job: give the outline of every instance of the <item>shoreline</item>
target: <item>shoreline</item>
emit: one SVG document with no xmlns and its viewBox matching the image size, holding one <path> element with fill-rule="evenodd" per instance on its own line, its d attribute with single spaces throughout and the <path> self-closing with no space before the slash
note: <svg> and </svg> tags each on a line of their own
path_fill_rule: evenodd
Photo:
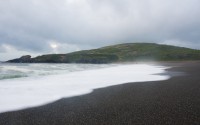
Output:
<svg viewBox="0 0 200 125">
<path fill-rule="evenodd" d="M 0 99 L 1 97 L 0 106 L 0 113 L 11 111 L 15 111 L 24 109 L 29 107 L 30 108 L 36 107 L 48 104 L 56 101 L 62 98 L 66 98 L 70 97 L 79 96 L 90 93 L 95 89 L 102 88 L 107 88 L 105 87 L 132 82 L 141 82 L 154 81 L 165 80 L 169 78 L 168 75 L 158 75 L 165 72 L 166 67 L 161 66 L 157 66 L 142 64 L 129 64 L 127 65 L 112 65 L 108 66 L 100 67 L 96 69 L 92 68 L 80 71 L 76 71 L 69 73 L 65 73 L 58 75 L 49 75 L 41 77 L 36 78 L 32 77 L 19 79 L 12 79 L 4 81 L 0 81 Z M 42 65 L 45 66 L 47 65 Z"/>
<path fill-rule="evenodd" d="M 18 111 L 3 113 L 0 114 L 0 125 L 45 125 L 49 125 L 86 124 L 86 125 L 90 124 L 94 125 L 96 124 L 100 125 L 105 124 L 113 125 L 128 124 L 184 124 L 188 125 L 191 124 L 200 124 L 200 100 L 198 95 L 200 95 L 200 61 L 191 61 L 189 62 L 159 62 L 157 63 L 164 66 L 168 66 L 173 67 L 166 70 L 172 72 L 183 72 L 187 74 L 183 76 L 181 75 L 176 76 L 172 76 L 169 80 L 159 81 L 133 83 L 127 83 L 104 88 L 96 89 L 91 93 L 84 95 L 68 98 L 64 98 L 53 103 L 38 107 Z"/>
</svg>

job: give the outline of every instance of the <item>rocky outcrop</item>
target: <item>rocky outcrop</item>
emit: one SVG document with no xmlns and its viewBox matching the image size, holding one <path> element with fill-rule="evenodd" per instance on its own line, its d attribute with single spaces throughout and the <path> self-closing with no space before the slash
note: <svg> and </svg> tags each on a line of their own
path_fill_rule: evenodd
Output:
<svg viewBox="0 0 200 125">
<path fill-rule="evenodd" d="M 32 61 L 32 59 L 30 55 L 27 55 L 23 56 L 19 58 L 7 61 L 7 62 L 16 63 L 31 63 Z"/>
</svg>

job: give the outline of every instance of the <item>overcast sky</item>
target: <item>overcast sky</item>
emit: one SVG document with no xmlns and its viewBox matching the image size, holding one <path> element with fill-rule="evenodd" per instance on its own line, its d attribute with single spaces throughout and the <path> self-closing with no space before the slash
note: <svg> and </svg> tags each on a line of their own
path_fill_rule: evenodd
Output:
<svg viewBox="0 0 200 125">
<path fill-rule="evenodd" d="M 34 56 L 42 54 L 53 53 L 66 53 L 79 50 L 86 49 L 96 48 L 108 45 L 129 42 L 151 42 L 168 44 L 188 47 L 198 49 L 200 49 L 200 0 L 0 0 L 0 60 L 5 60 L 15 58 L 23 55 L 30 54 Z"/>
</svg>

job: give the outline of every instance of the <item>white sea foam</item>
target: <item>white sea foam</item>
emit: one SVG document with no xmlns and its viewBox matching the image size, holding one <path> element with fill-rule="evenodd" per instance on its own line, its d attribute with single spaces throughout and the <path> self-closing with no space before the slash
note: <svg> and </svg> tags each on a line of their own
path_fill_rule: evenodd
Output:
<svg viewBox="0 0 200 125">
<path fill-rule="evenodd" d="M 25 63 L 27 64 L 15 63 L 0 63 L 0 80 L 9 79 L 19 78 L 26 77 L 40 76 L 57 74 L 70 73 L 70 72 L 81 71 L 85 70 L 101 68 L 106 67 L 115 66 L 112 64 L 103 64 L 99 65 L 95 64 L 31 64 Z"/>
<path fill-rule="evenodd" d="M 35 78 L 33 77 L 18 79 L 4 80 L 0 81 L 0 113 L 8 111 L 12 111 L 26 108 L 38 106 L 52 102 L 62 98 L 75 96 L 85 94 L 92 92 L 95 88 L 100 88 L 131 82 L 155 81 L 160 80 L 165 80 L 169 78 L 169 76 L 163 75 L 159 75 L 159 73 L 164 73 L 166 68 L 166 67 L 155 66 L 151 65 L 139 64 L 134 64 L 130 65 L 118 65 L 109 67 L 90 70 L 82 71 L 78 71 L 65 74 L 53 75 L 46 76 L 40 77 Z"/>
</svg>

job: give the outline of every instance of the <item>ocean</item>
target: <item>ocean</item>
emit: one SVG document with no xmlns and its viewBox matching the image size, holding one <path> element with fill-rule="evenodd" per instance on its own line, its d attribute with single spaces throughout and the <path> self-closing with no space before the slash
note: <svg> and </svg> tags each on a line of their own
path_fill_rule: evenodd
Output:
<svg viewBox="0 0 200 125">
<path fill-rule="evenodd" d="M 155 65 L 139 64 L 25 64 L 5 63 L 1 63 L 0 66 L 0 113 L 9 111 L 13 111 L 33 107 L 40 106 L 49 103 L 53 102 L 62 98 L 77 96 L 90 93 L 95 89 L 100 88 L 127 83 L 164 80 L 171 78 L 164 72 L 168 67 L 159 66 Z"/>
<path fill-rule="evenodd" d="M 40 63 L 34 63 L 36 64 L 30 63 L 0 63 L 0 80 L 11 79 L 21 78 L 28 77 L 33 77 L 50 75 L 57 74 L 64 74 L 79 71 L 95 69 L 114 66 L 116 65 L 112 64 L 97 64 L 99 65 L 95 64 L 58 64 Z"/>
</svg>

